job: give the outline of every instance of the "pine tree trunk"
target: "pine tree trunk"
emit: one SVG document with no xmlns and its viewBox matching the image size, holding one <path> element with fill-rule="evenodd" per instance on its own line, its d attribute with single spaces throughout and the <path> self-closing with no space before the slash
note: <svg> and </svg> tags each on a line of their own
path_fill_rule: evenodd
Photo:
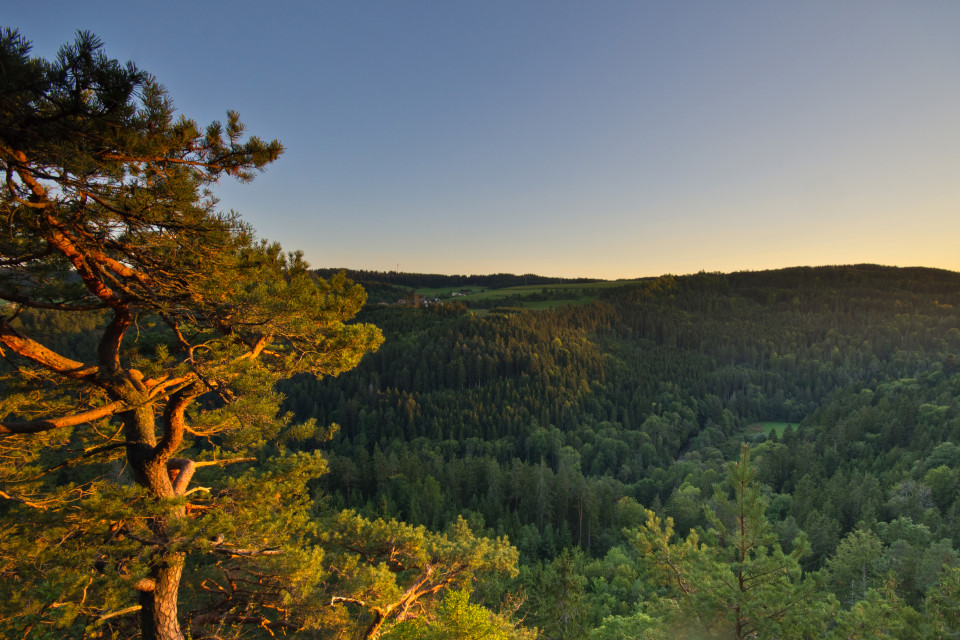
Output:
<svg viewBox="0 0 960 640">
<path fill-rule="evenodd" d="M 183 635 L 179 625 L 178 614 L 178 592 L 184 565 L 185 554 L 170 554 L 158 559 L 158 564 L 151 573 L 154 585 L 153 591 L 140 591 L 139 602 L 141 606 L 140 619 L 141 637 L 145 640 L 183 640 Z"/>
<path fill-rule="evenodd" d="M 185 553 L 169 553 L 160 548 L 152 557 L 150 578 L 139 592 L 141 638 L 145 640 L 185 640 L 178 619 L 178 596 L 185 560 Z M 156 417 L 153 407 L 146 405 L 124 415 L 124 421 L 128 460 L 136 481 L 158 499 L 174 497 L 173 486 L 167 471 L 166 460 L 158 459 L 154 454 L 157 448 L 156 429 Z M 169 542 L 169 520 L 185 517 L 185 508 L 173 508 L 164 516 L 152 519 L 150 527 L 157 539 L 165 543 Z"/>
</svg>

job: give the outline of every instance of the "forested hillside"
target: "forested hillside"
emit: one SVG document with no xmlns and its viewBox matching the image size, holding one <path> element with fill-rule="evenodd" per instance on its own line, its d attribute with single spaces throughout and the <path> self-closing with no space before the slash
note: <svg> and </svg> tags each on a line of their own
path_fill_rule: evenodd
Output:
<svg viewBox="0 0 960 640">
<path fill-rule="evenodd" d="M 654 615 L 650 597 L 666 597 L 636 559 L 629 532 L 645 524 L 644 507 L 672 520 L 680 539 L 692 528 L 706 535 L 718 501 L 713 488 L 725 478 L 725 464 L 739 459 L 741 443 L 750 444 L 750 463 L 768 506 L 762 515 L 784 550 L 802 541 L 797 569 L 826 583 L 841 612 L 874 597 L 922 610 L 928 590 L 938 584 L 941 567 L 957 566 L 960 471 L 960 365 L 960 274 L 936 270 L 886 268 L 866 265 L 662 278 L 600 291 L 594 303 L 542 311 L 502 309 L 476 314 L 460 303 L 418 308 L 406 306 L 368 307 L 361 317 L 384 330 L 385 345 L 356 369 L 333 380 L 296 377 L 282 384 L 287 407 L 299 417 L 338 423 L 339 429 L 327 448 L 331 472 L 321 481 L 333 504 L 371 515 L 386 515 L 439 530 L 459 515 L 488 535 L 507 535 L 520 552 L 521 576 L 509 587 L 526 592 L 526 620 L 550 637 L 581 637 L 613 615 Z"/>
</svg>

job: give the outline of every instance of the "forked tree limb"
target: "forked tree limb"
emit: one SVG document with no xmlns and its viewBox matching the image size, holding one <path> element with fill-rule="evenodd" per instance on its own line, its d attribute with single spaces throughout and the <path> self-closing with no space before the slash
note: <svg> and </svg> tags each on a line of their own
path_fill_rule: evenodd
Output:
<svg viewBox="0 0 960 640">
<path fill-rule="evenodd" d="M 158 460 L 166 461 L 170 459 L 179 447 L 183 440 L 186 423 L 184 414 L 187 407 L 202 390 L 197 388 L 193 383 L 176 391 L 171 395 L 164 408 L 162 420 L 164 432 L 151 457 Z"/>
<path fill-rule="evenodd" d="M 171 476 L 172 487 L 174 495 L 178 496 L 182 496 L 187 493 L 186 488 L 190 481 L 196 469 L 196 464 L 191 460 L 183 458 L 170 458 L 166 463 L 168 472 Z M 175 475 L 171 472 L 176 471 Z"/>
</svg>

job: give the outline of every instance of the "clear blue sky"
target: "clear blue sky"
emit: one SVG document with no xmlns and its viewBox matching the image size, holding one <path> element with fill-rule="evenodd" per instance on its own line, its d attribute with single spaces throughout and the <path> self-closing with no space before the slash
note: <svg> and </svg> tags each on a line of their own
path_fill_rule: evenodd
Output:
<svg viewBox="0 0 960 640">
<path fill-rule="evenodd" d="M 638 1 L 594 2 L 499 1 L 181 2 L 32 2 L 6 3 L 0 23 L 17 28 L 47 58 L 78 29 L 89 29 L 105 40 L 107 55 L 135 62 L 165 84 L 180 111 L 204 124 L 236 108 L 252 133 L 284 142 L 286 154 L 252 184 L 219 187 L 223 208 L 238 210 L 264 236 L 305 252 L 312 265 L 446 273 L 536 272 L 546 275 L 620 278 L 679 273 L 867 262 L 960 269 L 960 3 L 955 0 Z"/>
</svg>

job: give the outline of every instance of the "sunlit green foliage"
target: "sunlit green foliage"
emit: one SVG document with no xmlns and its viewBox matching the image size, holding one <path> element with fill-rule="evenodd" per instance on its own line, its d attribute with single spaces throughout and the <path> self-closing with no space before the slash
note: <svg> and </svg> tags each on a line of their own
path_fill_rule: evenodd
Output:
<svg viewBox="0 0 960 640">
<path fill-rule="evenodd" d="M 351 511 L 344 511 L 324 523 L 323 545 L 328 550 L 325 562 L 330 574 L 323 587 L 331 594 L 332 611 L 329 619 L 319 623 L 330 634 L 347 633 L 352 637 L 364 638 L 377 637 L 397 623 L 421 615 L 432 608 L 434 597 L 442 592 L 469 588 L 473 581 L 497 574 L 516 575 L 516 550 L 505 540 L 476 537 L 462 518 L 453 523 L 446 532 L 441 534 L 393 520 L 368 520 Z"/>
<path fill-rule="evenodd" d="M 414 621 L 401 623 L 381 637 L 385 640 L 531 640 L 536 637 L 536 631 L 519 628 L 514 624 L 480 605 L 470 602 L 469 592 L 464 591 L 451 591 L 436 608 L 434 619 L 429 620 L 424 617 L 418 618 Z"/>
</svg>

